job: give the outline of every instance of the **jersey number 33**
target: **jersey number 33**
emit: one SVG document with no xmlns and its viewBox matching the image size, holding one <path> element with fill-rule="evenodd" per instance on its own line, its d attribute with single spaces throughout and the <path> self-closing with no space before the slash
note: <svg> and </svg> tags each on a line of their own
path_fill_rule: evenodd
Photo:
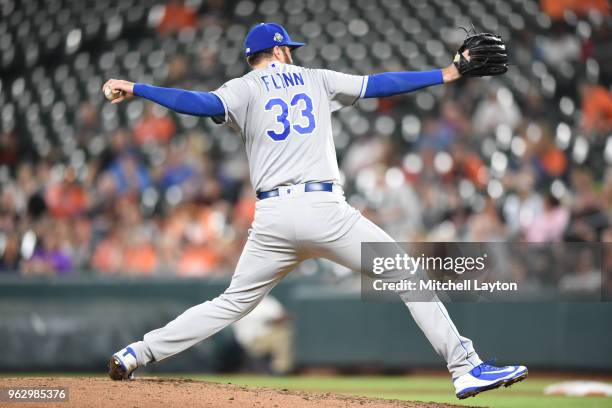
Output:
<svg viewBox="0 0 612 408">
<path fill-rule="evenodd" d="M 313 114 L 313 108 L 312 99 L 305 93 L 298 93 L 293 96 L 289 104 L 282 98 L 273 98 L 268 100 L 265 106 L 265 111 L 273 111 L 276 115 L 277 129 L 273 130 L 267 130 L 267 135 L 275 141 L 283 141 L 287 139 L 292 129 L 298 133 L 303 135 L 310 134 L 314 131 L 316 124 L 315 118 Z M 296 107 L 301 110 L 301 115 L 298 123 L 290 123 L 288 119 L 289 111 L 289 106 Z"/>
</svg>

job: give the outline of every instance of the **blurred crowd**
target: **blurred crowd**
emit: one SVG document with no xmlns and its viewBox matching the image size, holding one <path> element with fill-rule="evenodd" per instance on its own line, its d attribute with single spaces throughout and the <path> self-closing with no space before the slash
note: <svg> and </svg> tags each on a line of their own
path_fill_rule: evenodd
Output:
<svg viewBox="0 0 612 408">
<path fill-rule="evenodd" d="M 555 16 L 549 35 L 541 36 L 526 29 L 510 44 L 518 64 L 534 66 L 532 75 L 544 84 L 543 88 L 495 79 L 474 79 L 420 93 L 378 100 L 363 100 L 355 107 L 337 113 L 334 132 L 348 201 L 398 240 L 406 241 L 519 241 L 543 243 L 565 241 L 612 242 L 612 139 L 611 46 L 609 9 L 598 13 L 600 24 L 580 25 L 566 20 L 586 18 L 579 14 Z M 188 128 L 179 125 L 186 119 L 147 102 L 133 100 L 117 109 L 138 112 L 137 119 L 111 129 L 104 125 L 111 108 L 83 99 L 76 108 L 74 127 L 78 154 L 65 155 L 53 145 L 42 158 L 17 129 L 3 129 L 0 135 L 0 273 L 32 275 L 67 275 L 81 273 L 144 275 L 212 276 L 232 274 L 253 217 L 255 198 L 249 182 L 246 156 L 239 136 L 202 118 Z M 224 49 L 205 48 L 195 66 L 179 54 L 169 59 L 166 80 L 158 85 L 192 88 L 195 80 L 218 87 L 225 78 L 218 65 Z M 172 1 L 159 14 L 156 37 L 177 36 L 184 29 L 209 24 L 212 19 L 232 18 L 222 13 L 199 15 L 182 2 Z M 567 81 L 558 81 L 552 86 L 567 96 L 557 100 L 546 94 L 546 76 L 537 73 L 551 64 L 571 71 Z M 301 64 L 299 51 L 295 52 L 295 63 Z"/>
</svg>

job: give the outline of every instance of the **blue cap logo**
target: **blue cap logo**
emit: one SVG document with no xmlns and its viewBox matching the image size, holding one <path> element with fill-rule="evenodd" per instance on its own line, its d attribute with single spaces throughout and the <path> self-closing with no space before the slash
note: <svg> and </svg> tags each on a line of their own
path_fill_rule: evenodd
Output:
<svg viewBox="0 0 612 408">
<path fill-rule="evenodd" d="M 244 46 L 245 54 L 247 57 L 260 51 L 272 48 L 275 46 L 288 46 L 292 48 L 297 48 L 305 45 L 305 43 L 292 41 L 288 33 L 281 25 L 274 23 L 262 23 L 255 26 L 250 30 L 245 39 Z"/>
</svg>

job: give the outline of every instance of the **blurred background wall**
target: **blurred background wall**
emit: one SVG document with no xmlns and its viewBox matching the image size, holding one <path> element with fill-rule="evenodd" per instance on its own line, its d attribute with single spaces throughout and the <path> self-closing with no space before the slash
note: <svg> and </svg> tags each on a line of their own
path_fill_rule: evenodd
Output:
<svg viewBox="0 0 612 408">
<path fill-rule="evenodd" d="M 240 137 L 209 120 L 174 114 L 137 98 L 119 106 L 106 103 L 100 89 L 107 78 L 121 78 L 167 86 L 210 91 L 247 70 L 241 44 L 248 29 L 259 21 L 283 23 L 292 36 L 309 44 L 294 54 L 296 64 L 362 74 L 400 70 L 424 70 L 448 65 L 465 34 L 458 26 L 497 33 L 507 40 L 513 65 L 504 77 L 466 81 L 391 98 L 364 101 L 334 116 L 334 137 L 349 201 L 400 241 L 521 241 L 545 243 L 561 241 L 611 242 L 612 182 L 612 42 L 609 1 L 501 0 L 369 1 L 304 1 L 6 0 L 0 3 L 0 338 L 14 359 L 0 361 L 0 369 L 52 369 L 64 361 L 68 368 L 92 369 L 105 362 L 108 353 L 173 317 L 185 307 L 220 294 L 234 269 L 253 215 L 254 199 Z M 396 359 L 403 368 L 439 363 L 401 305 L 358 303 L 358 277 L 326 262 L 308 261 L 301 266 L 277 295 L 294 317 L 296 360 L 302 364 L 390 364 Z M 612 369 L 612 350 L 605 341 L 612 326 L 610 303 L 591 304 L 455 305 L 450 313 L 485 352 L 549 367 Z M 218 348 L 233 347 L 231 330 L 177 360 L 214 371 L 232 364 Z M 393 333 L 376 339 L 365 336 L 362 346 L 346 347 L 348 333 L 360 334 Z M 603 262 L 605 290 L 612 291 L 612 255 L 607 251 Z M 507 345 L 498 344 L 502 319 L 516 320 Z M 75 347 L 87 353 L 68 364 L 65 355 Z M 547 284 L 546 275 L 529 284 Z M 347 311 L 335 317 L 328 310 Z"/>
</svg>

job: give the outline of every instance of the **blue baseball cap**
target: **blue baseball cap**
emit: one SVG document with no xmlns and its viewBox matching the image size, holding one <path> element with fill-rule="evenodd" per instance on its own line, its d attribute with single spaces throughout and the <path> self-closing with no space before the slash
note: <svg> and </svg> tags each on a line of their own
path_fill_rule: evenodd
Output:
<svg viewBox="0 0 612 408">
<path fill-rule="evenodd" d="M 273 23 L 260 23 L 252 28 L 247 35 L 244 42 L 245 56 L 249 56 L 260 51 L 275 47 L 276 46 L 288 46 L 292 48 L 300 47 L 305 45 L 305 43 L 292 41 L 288 33 L 281 25 Z"/>
</svg>

